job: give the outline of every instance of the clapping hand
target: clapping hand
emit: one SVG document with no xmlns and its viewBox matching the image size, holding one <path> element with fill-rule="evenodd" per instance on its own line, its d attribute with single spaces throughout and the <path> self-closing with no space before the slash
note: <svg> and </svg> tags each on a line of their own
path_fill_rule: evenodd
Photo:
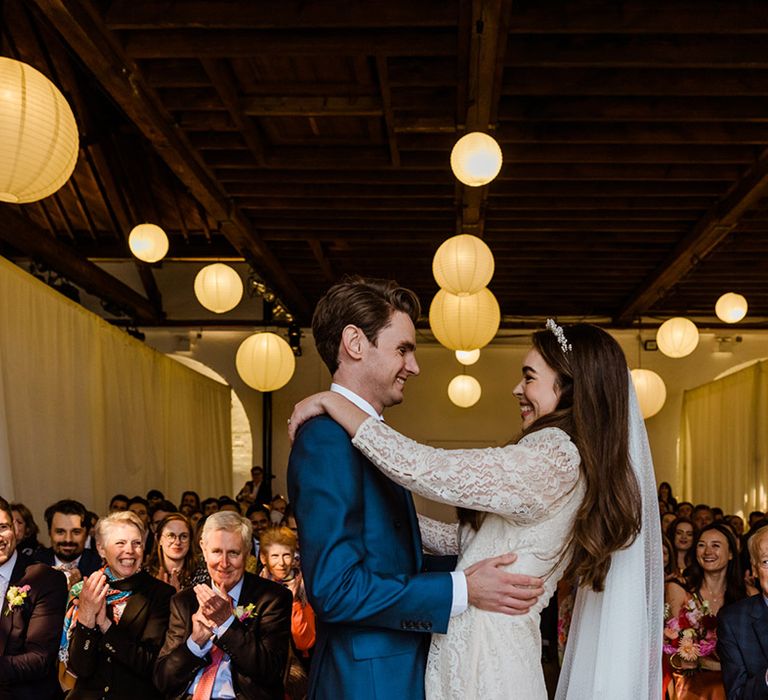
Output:
<svg viewBox="0 0 768 700">
<path fill-rule="evenodd" d="M 191 638 L 199 647 L 203 647 L 210 639 L 213 635 L 213 631 L 214 623 L 206 618 L 199 609 L 192 616 L 192 625 Z"/>
<path fill-rule="evenodd" d="M 93 628 L 97 623 L 99 619 L 106 620 L 106 601 L 109 585 L 106 577 L 102 572 L 97 572 L 84 579 L 83 587 L 79 597 L 78 612 L 78 621 L 86 627 Z"/>
<path fill-rule="evenodd" d="M 209 586 L 205 584 L 199 584 L 193 587 L 199 603 L 199 610 L 208 621 L 212 622 L 216 626 L 221 626 L 233 613 L 230 598 L 215 591 Z"/>
</svg>

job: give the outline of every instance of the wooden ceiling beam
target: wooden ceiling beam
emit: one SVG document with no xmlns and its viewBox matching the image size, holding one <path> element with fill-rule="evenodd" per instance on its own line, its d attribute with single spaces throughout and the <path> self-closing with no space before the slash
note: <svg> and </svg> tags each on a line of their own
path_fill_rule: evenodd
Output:
<svg viewBox="0 0 768 700">
<path fill-rule="evenodd" d="M 496 124 L 505 51 L 507 46 L 507 32 L 512 6 L 512 0 L 473 0 L 468 74 L 466 132 L 479 131 L 486 132 L 495 128 Z M 458 186 L 461 192 L 461 203 L 460 214 L 457 218 L 457 233 L 471 233 L 482 237 L 484 224 L 483 211 L 488 194 L 488 186 L 476 187 Z"/>
<path fill-rule="evenodd" d="M 768 55 L 765 50 L 766 37 L 762 35 L 678 35 L 679 26 L 674 27 L 675 34 L 639 35 L 632 36 L 603 34 L 593 35 L 533 34 L 525 35 L 511 33 L 504 66 L 511 67 L 547 68 L 558 67 L 572 68 L 585 67 L 618 68 L 691 68 L 768 69 Z"/>
<path fill-rule="evenodd" d="M 134 59 L 171 58 L 236 58 L 262 55 L 277 56 L 330 56 L 369 55 L 375 52 L 384 55 L 451 56 L 456 50 L 455 29 L 400 29 L 395 31 L 361 29 L 354 32 L 337 31 L 255 30 L 168 30 L 128 32 L 124 39 L 125 52 Z"/>
<path fill-rule="evenodd" d="M 715 97 L 691 96 L 687 97 L 665 96 L 653 99 L 629 95 L 616 96 L 553 96 L 502 97 L 500 105 L 500 121 L 505 124 L 511 121 L 516 121 L 619 122 L 627 121 L 666 122 L 682 121 L 688 124 L 700 122 L 768 122 L 768 97 L 743 96 Z"/>
<path fill-rule="evenodd" d="M 0 239 L 22 253 L 46 265 L 86 291 L 104 300 L 114 303 L 123 309 L 139 323 L 155 323 L 161 321 L 162 317 L 149 301 L 96 265 L 81 257 L 68 246 L 58 241 L 41 228 L 26 219 L 11 205 L 0 205 Z"/>
<path fill-rule="evenodd" d="M 712 207 L 689 234 L 680 241 L 673 252 L 659 269 L 635 291 L 615 316 L 617 322 L 627 322 L 650 309 L 730 235 L 746 211 L 754 207 L 760 199 L 768 195 L 768 150 L 765 150 L 755 164 L 734 186 L 729 193 Z"/>
<path fill-rule="evenodd" d="M 297 317 L 307 319 L 310 314 L 310 305 L 294 281 L 252 228 L 244 215 L 229 202 L 212 175 L 202 163 L 198 155 L 161 105 L 152 89 L 147 86 L 138 67 L 125 57 L 115 37 L 104 26 L 94 7 L 79 0 L 34 0 L 37 6 L 94 75 L 103 87 L 150 142 L 164 161 L 210 215 L 219 222 L 220 229 L 237 249 L 252 262 Z"/>
<path fill-rule="evenodd" d="M 503 96 L 570 96 L 588 95 L 619 96 L 660 96 L 669 97 L 692 96 L 707 97 L 768 96 L 768 84 L 764 70 L 693 69 L 625 68 L 524 68 L 507 68 L 504 75 Z"/>
<path fill-rule="evenodd" d="M 316 238 L 312 238 L 307 241 L 310 248 L 327 281 L 332 284 L 336 282 L 338 277 L 325 252 L 321 241 Z"/>
<path fill-rule="evenodd" d="M 200 27 L 270 29 L 359 28 L 450 27 L 456 24 L 455 10 L 451 4 L 441 0 L 421 0 L 417 3 L 407 0 L 390 0 L 376 7 L 376 12 L 372 12 L 370 0 L 324 0 L 321 4 L 308 3 L 303 0 L 261 0 L 257 3 L 247 0 L 219 0 L 215 3 L 203 0 L 186 0 L 181 3 L 159 3 L 154 0 L 113 0 L 105 17 L 105 24 L 112 30 L 177 29 L 191 29 Z"/>
<path fill-rule="evenodd" d="M 224 106 L 248 147 L 258 165 L 262 165 L 265 159 L 263 141 L 256 124 L 244 113 L 235 80 L 230 69 L 224 61 L 206 58 L 202 58 L 201 62 Z"/>
</svg>

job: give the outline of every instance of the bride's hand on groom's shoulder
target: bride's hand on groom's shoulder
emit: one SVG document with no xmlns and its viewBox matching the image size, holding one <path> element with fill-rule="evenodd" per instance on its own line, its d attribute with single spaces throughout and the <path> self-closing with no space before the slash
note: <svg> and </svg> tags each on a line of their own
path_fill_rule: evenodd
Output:
<svg viewBox="0 0 768 700">
<path fill-rule="evenodd" d="M 323 402 L 332 392 L 325 391 L 314 394 L 304 399 L 295 405 L 291 416 L 288 420 L 288 428 L 289 438 L 292 444 L 298 430 L 303 423 L 312 418 L 327 412 Z"/>
<path fill-rule="evenodd" d="M 502 568 L 513 563 L 518 558 L 513 552 L 503 555 L 483 560 L 464 570 L 467 582 L 469 604 L 480 609 L 512 615 L 526 614 L 544 592 L 542 579 L 523 574 L 509 573 Z"/>
</svg>

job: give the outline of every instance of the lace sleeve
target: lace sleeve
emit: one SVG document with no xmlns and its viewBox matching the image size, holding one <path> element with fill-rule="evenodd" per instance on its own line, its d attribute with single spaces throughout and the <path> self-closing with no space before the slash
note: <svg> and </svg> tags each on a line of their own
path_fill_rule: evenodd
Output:
<svg viewBox="0 0 768 700">
<path fill-rule="evenodd" d="M 419 514 L 418 519 L 422 542 L 424 548 L 428 553 L 438 555 L 457 555 L 459 552 L 459 523 L 447 523 L 433 519 L 423 515 Z"/>
<path fill-rule="evenodd" d="M 578 451 L 566 433 L 556 428 L 547 428 L 528 435 L 516 444 L 498 448 L 446 450 L 423 445 L 402 435 L 385 424 L 372 418 L 361 424 L 352 443 L 389 477 L 409 490 L 442 503 L 509 516 L 519 516 L 536 521 L 547 516 L 550 509 L 560 498 L 570 492 L 578 479 L 580 459 Z"/>
</svg>

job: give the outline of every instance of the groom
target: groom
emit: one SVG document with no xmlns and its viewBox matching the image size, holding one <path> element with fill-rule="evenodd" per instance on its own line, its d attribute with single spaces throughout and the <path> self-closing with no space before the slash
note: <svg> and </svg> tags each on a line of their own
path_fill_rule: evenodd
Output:
<svg viewBox="0 0 768 700">
<path fill-rule="evenodd" d="M 380 473 L 352 444 L 346 432 L 326 415 L 309 420 L 298 432 L 289 461 L 288 488 L 299 529 L 302 567 L 309 597 L 318 619 L 317 643 L 310 673 L 310 698 L 316 700 L 373 697 L 417 700 L 424 697 L 424 675 L 429 633 L 446 633 L 450 617 L 464 611 L 470 604 L 494 612 L 527 611 L 541 592 L 539 579 L 505 573 L 500 567 L 515 561 L 512 554 L 478 563 L 465 572 L 422 573 L 422 551 L 417 517 L 410 494 Z M 420 372 L 415 357 L 415 325 L 421 309 L 415 294 L 391 281 L 351 278 L 333 286 L 317 305 L 312 325 L 317 350 L 333 375 L 332 391 L 339 392 L 372 416 L 380 419 L 384 408 L 401 403 L 406 380 Z"/>
</svg>

